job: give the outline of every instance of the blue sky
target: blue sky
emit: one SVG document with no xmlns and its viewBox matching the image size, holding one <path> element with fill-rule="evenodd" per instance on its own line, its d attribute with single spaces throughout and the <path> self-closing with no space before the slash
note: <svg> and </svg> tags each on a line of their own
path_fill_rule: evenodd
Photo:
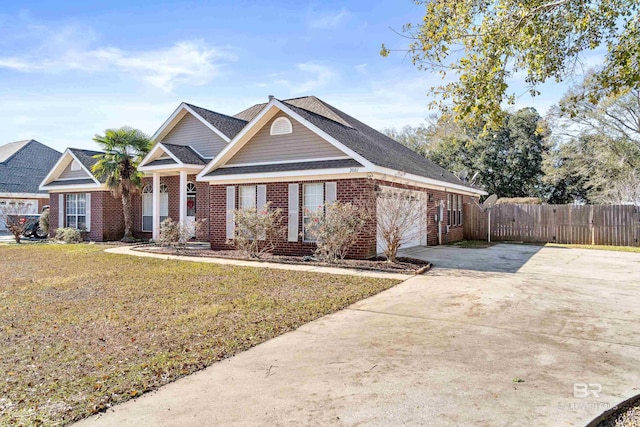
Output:
<svg viewBox="0 0 640 427">
<path fill-rule="evenodd" d="M 427 89 L 440 81 L 439 77 L 417 69 L 399 53 L 383 59 L 379 54 L 381 42 L 392 48 L 403 48 L 407 42 L 391 32 L 390 27 L 398 29 L 407 22 L 420 22 L 424 9 L 407 0 L 335 2 L 263 1 L 120 1 L 96 2 L 59 1 L 27 1 L 6 3 L 0 12 L 0 123 L 3 129 L 0 144 L 21 139 L 34 138 L 61 151 L 66 147 L 95 148 L 92 137 L 107 128 L 128 125 L 152 134 L 182 101 L 232 115 L 255 103 L 265 102 L 270 94 L 282 99 L 313 94 L 378 129 L 392 126 L 417 125 L 429 117 Z M 542 113 L 559 99 L 567 86 L 550 83 L 542 87 L 543 95 L 536 98 L 521 97 L 518 106 L 534 106 Z M 516 92 L 521 93 L 517 79 L 513 82 Z"/>
</svg>

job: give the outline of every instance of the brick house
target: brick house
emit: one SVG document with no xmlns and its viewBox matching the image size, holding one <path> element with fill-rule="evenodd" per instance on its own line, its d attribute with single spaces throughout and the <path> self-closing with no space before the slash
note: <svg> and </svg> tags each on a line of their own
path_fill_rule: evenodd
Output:
<svg viewBox="0 0 640 427">
<path fill-rule="evenodd" d="M 411 190 L 421 193 L 424 212 L 422 223 L 415 225 L 422 231 L 404 246 L 433 245 L 462 239 L 462 205 L 486 193 L 466 183 L 429 160 L 319 99 L 311 96 L 280 101 L 270 96 L 268 103 L 255 105 L 231 117 L 185 103 L 181 104 L 153 136 L 155 146 L 140 163 L 139 170 L 145 173 L 142 191 L 134 197 L 134 233 L 140 237 L 158 239 L 161 221 L 167 217 L 189 224 L 200 220 L 205 224 L 194 238 L 210 242 L 212 249 L 229 249 L 234 230 L 232 210 L 247 207 L 260 207 L 270 201 L 273 208 L 281 208 L 286 218 L 287 234 L 276 250 L 280 253 L 299 255 L 312 253 L 316 245 L 305 229 L 306 213 L 333 201 L 352 201 L 372 198 L 377 190 L 392 188 L 395 193 Z M 92 189 L 82 187 L 82 191 L 92 192 L 90 199 L 90 238 L 103 241 L 121 230 L 122 209 L 96 178 L 88 176 L 81 179 L 92 179 Z M 75 158 L 89 172 L 91 165 L 84 163 L 77 150 L 66 150 L 57 168 L 42 186 L 51 192 L 52 219 L 55 215 L 68 226 L 66 215 L 59 212 L 57 206 L 64 203 L 74 209 L 73 204 L 67 204 L 65 184 L 59 179 Z M 348 256 L 363 258 L 372 256 L 383 249 L 381 240 L 376 237 L 376 214 L 372 217 Z M 99 222 L 101 228 L 93 232 Z"/>
<path fill-rule="evenodd" d="M 0 206 L 15 204 L 25 206 L 17 211 L 24 214 L 37 214 L 41 212 L 43 207 L 49 204 L 49 196 L 46 191 L 40 189 L 39 184 L 52 167 L 60 154 L 59 152 L 37 141 L 32 139 L 14 142 L 0 146 Z M 0 231 L 6 231 L 6 225 L 0 217 Z"/>
</svg>

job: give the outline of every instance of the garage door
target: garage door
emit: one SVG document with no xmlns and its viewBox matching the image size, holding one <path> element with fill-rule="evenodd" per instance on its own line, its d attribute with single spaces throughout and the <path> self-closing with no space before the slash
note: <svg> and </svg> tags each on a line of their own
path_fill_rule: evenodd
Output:
<svg viewBox="0 0 640 427">
<path fill-rule="evenodd" d="M 4 212 L 18 212 L 24 215 L 29 215 L 38 214 L 38 203 L 36 200 L 24 199 L 0 199 L 0 209 Z M 0 215 L 0 231 L 7 231 L 6 224 L 3 217 L 5 215 Z"/>
<path fill-rule="evenodd" d="M 401 248 L 406 248 L 423 245 L 424 247 L 427 243 L 427 202 L 425 193 L 419 193 L 388 187 L 381 187 L 382 193 L 387 192 L 391 192 L 394 196 L 403 198 L 402 204 L 406 204 L 408 199 L 410 201 L 405 208 L 390 214 L 389 201 L 385 201 L 378 197 L 377 210 L 378 221 L 389 221 L 391 216 L 396 215 L 404 210 L 410 217 L 414 219 L 404 231 Z M 383 253 L 386 248 L 386 244 L 378 229 L 377 242 L 377 253 Z M 382 217 L 386 215 L 386 219 Z"/>
</svg>

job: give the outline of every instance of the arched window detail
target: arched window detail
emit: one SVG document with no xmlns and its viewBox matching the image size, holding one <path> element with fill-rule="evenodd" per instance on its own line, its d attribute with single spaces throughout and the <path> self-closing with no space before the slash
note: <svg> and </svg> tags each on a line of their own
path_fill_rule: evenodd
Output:
<svg viewBox="0 0 640 427">
<path fill-rule="evenodd" d="M 279 117 L 273 121 L 270 131 L 270 135 L 280 135 L 289 134 L 293 133 L 292 124 L 288 118 L 284 117 Z"/>
<path fill-rule="evenodd" d="M 142 231 L 151 232 L 153 224 L 153 186 L 150 184 L 146 184 L 142 190 Z M 164 221 L 168 216 L 168 188 L 166 184 L 160 184 L 160 222 Z"/>
<path fill-rule="evenodd" d="M 196 196 L 196 187 L 195 183 L 189 181 L 186 185 L 187 199 L 187 217 L 195 217 L 197 209 Z"/>
</svg>

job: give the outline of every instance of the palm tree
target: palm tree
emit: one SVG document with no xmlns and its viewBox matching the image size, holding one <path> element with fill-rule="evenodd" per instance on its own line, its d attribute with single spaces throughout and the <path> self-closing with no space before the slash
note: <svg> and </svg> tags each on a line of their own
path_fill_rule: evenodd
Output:
<svg viewBox="0 0 640 427">
<path fill-rule="evenodd" d="M 96 135 L 93 139 L 102 149 L 105 153 L 94 156 L 98 160 L 91 170 L 99 178 L 106 178 L 106 185 L 116 197 L 121 195 L 124 217 L 124 235 L 121 241 L 130 241 L 134 240 L 132 232 L 132 217 L 131 194 L 137 191 L 141 184 L 142 175 L 137 169 L 138 164 L 149 151 L 152 144 L 148 136 L 139 130 L 128 127 L 123 127 L 119 129 L 107 129 L 103 135 Z"/>
</svg>

